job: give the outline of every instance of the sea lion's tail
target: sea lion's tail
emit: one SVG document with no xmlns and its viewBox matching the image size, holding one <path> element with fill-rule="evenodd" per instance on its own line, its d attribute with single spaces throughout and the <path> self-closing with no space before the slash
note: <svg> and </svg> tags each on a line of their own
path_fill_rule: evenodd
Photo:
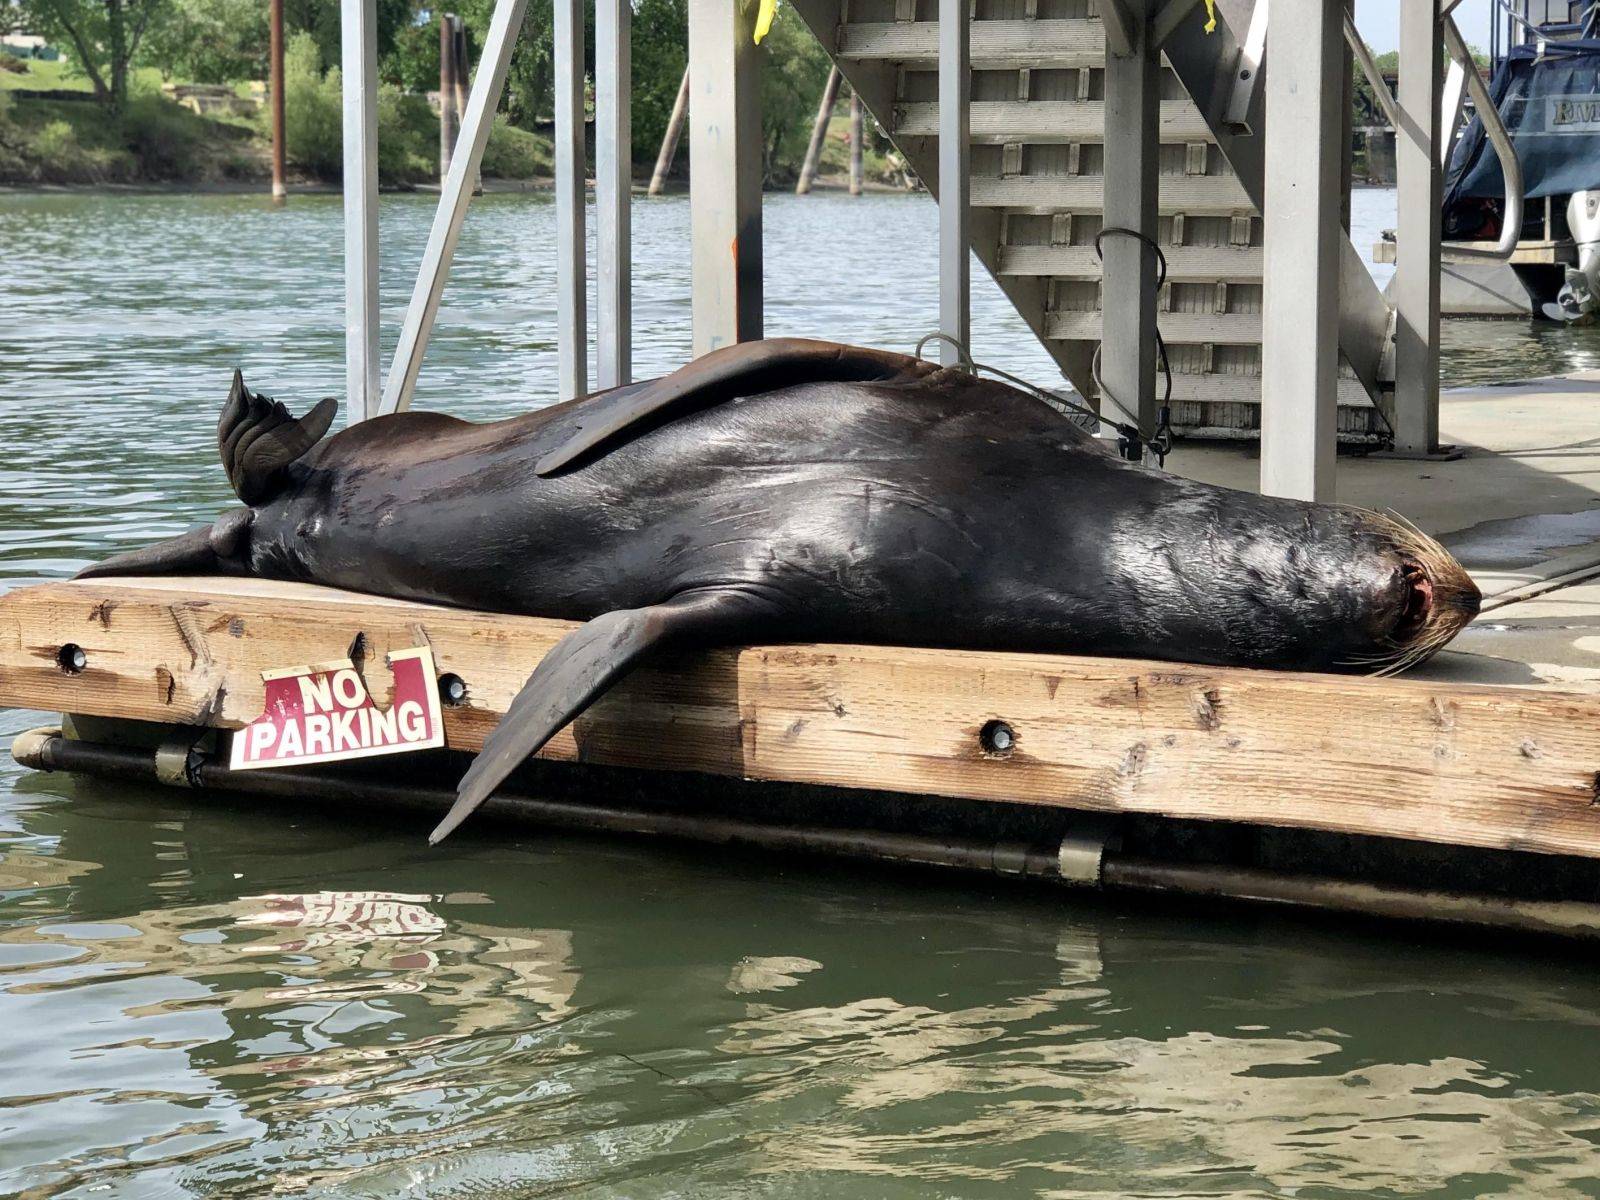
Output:
<svg viewBox="0 0 1600 1200">
<path fill-rule="evenodd" d="M 235 370 L 232 385 L 218 425 L 219 452 L 226 472 L 238 498 L 251 507 L 271 499 L 281 485 L 283 470 L 307 453 L 329 431 L 337 409 L 337 402 L 330 397 L 319 401 L 307 415 L 296 420 L 282 403 L 249 390 L 244 384 L 240 370 Z"/>
</svg>

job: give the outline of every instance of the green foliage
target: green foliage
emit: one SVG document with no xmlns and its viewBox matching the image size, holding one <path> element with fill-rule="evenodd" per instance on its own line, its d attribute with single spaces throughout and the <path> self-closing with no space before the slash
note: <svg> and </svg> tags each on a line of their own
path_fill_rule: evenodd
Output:
<svg viewBox="0 0 1600 1200">
<path fill-rule="evenodd" d="M 23 59 L 8 53 L 0 53 L 0 73 L 26 74 L 28 70 L 28 65 Z"/>
<path fill-rule="evenodd" d="M 321 67 L 337 66 L 341 58 L 341 0 L 284 0 L 285 37 L 290 38 L 301 32 L 310 34 L 318 49 Z M 397 35 L 413 21 L 421 0 L 376 0 L 376 39 L 380 62 L 393 50 Z M 208 6 L 223 4 L 227 0 L 196 0 Z M 264 38 L 261 44 L 261 61 L 265 63 L 267 48 Z M 257 0 L 261 8 L 265 11 L 265 0 Z"/>
<path fill-rule="evenodd" d="M 285 51 L 285 127 L 286 155 L 295 165 L 316 178 L 333 181 L 342 179 L 343 147 L 341 74 L 338 69 L 321 70 L 321 52 L 312 34 L 303 31 L 290 38 Z M 432 177 L 436 171 L 438 121 L 422 96 L 404 93 L 392 85 L 383 85 L 378 92 L 378 164 L 380 183 L 393 185 L 417 182 Z"/>
<path fill-rule="evenodd" d="M 70 165 L 82 152 L 72 126 L 66 121 L 57 119 L 46 123 L 33 137 L 33 148 L 40 157 Z"/>
<path fill-rule="evenodd" d="M 762 116 L 766 180 L 771 183 L 786 182 L 795 178 L 808 141 L 817 106 L 832 65 L 827 55 L 791 4 L 780 3 L 772 28 L 761 44 L 762 55 L 761 76 Z"/>
<path fill-rule="evenodd" d="M 268 65 L 268 5 L 261 0 L 170 0 L 167 16 L 146 34 L 141 61 L 158 67 L 164 77 L 211 85 L 266 77 Z"/>
<path fill-rule="evenodd" d="M 526 10 L 523 25 L 508 70 L 501 109 L 515 123 L 529 128 L 550 111 L 553 80 L 553 35 L 550 4 L 536 2 Z M 380 73 L 383 79 L 407 90 L 426 93 L 437 90 L 440 80 L 439 31 L 441 7 L 418 9 L 418 16 L 426 14 L 427 20 L 408 22 L 397 29 L 391 50 L 380 60 Z M 476 68 L 495 8 L 492 0 L 457 0 L 450 10 L 461 16 L 467 34 L 469 69 Z"/>
<path fill-rule="evenodd" d="M 641 162 L 653 162 L 668 124 L 687 62 L 687 6 L 685 0 L 637 0 L 632 23 L 633 91 L 631 113 L 634 155 Z M 681 156 L 676 166 L 681 173 L 685 161 Z"/>
<path fill-rule="evenodd" d="M 423 96 L 404 92 L 390 84 L 380 85 L 378 101 L 378 169 L 380 184 L 409 184 L 437 178 L 439 121 Z M 339 72 L 329 72 L 338 84 Z"/>
<path fill-rule="evenodd" d="M 195 114 L 158 94 L 133 95 L 119 117 L 125 147 L 139 164 L 141 177 L 152 180 L 179 180 L 190 176 L 195 161 L 201 154 L 205 122 Z"/>
<path fill-rule="evenodd" d="M 553 167 L 550 143 L 545 139 L 513 126 L 505 116 L 497 116 L 482 160 L 482 174 L 486 177 L 516 180 L 527 180 L 542 176 L 551 176 Z"/>
<path fill-rule="evenodd" d="M 145 33 L 166 17 L 170 0 L 16 0 L 14 7 L 19 24 L 70 50 L 75 66 L 89 78 L 97 100 L 115 112 L 127 101 L 129 72 Z"/>
<path fill-rule="evenodd" d="M 337 73 L 322 71 L 320 49 L 312 34 L 302 31 L 289 38 L 285 50 L 284 61 L 285 153 L 290 160 L 313 176 L 338 180 L 342 171 L 342 97 Z M 269 129 L 270 111 L 264 108 L 262 114 L 263 128 Z"/>
</svg>

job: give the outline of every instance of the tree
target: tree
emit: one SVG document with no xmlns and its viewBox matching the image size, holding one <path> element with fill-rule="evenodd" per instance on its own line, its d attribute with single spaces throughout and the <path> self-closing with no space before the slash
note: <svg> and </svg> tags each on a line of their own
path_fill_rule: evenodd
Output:
<svg viewBox="0 0 1600 1200">
<path fill-rule="evenodd" d="M 761 87 L 765 177 L 774 183 L 781 164 L 786 177 L 795 172 L 794 157 L 784 158 L 785 147 L 792 146 L 803 152 L 814 115 L 831 67 L 830 59 L 791 4 L 780 3 L 771 29 L 761 44 Z"/>
<path fill-rule="evenodd" d="M 141 62 L 157 67 L 165 77 L 207 84 L 223 84 L 266 77 L 269 36 L 267 3 L 262 0 L 170 0 L 170 12 L 146 35 Z"/>
<path fill-rule="evenodd" d="M 631 114 L 634 158 L 653 163 L 673 109 L 687 62 L 687 8 L 685 0 L 637 0 L 632 19 L 632 99 Z"/>
<path fill-rule="evenodd" d="M 146 31 L 170 9 L 170 0 L 21 0 L 19 8 L 23 24 L 48 40 L 71 47 L 77 65 L 90 80 L 97 100 L 113 111 L 119 111 L 127 103 L 129 71 Z"/>
<path fill-rule="evenodd" d="M 379 72 L 385 80 L 410 91 L 425 92 L 437 89 L 439 82 L 439 15 L 447 10 L 461 16 L 465 26 L 471 67 L 475 71 L 494 11 L 494 0 L 456 0 L 448 6 L 435 5 L 418 11 L 418 16 L 396 32 L 392 50 L 383 54 Z M 508 69 L 501 107 L 513 123 L 529 128 L 551 112 L 553 81 L 553 35 L 551 6 L 543 3 L 529 5 Z"/>
</svg>

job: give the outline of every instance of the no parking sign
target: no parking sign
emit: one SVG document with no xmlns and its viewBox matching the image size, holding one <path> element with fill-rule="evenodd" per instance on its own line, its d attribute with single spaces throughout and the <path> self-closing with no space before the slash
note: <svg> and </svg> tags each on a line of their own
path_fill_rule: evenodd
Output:
<svg viewBox="0 0 1600 1200">
<path fill-rule="evenodd" d="M 422 647 L 391 653 L 387 660 L 394 679 L 393 698 L 387 710 L 378 708 L 351 659 L 264 672 L 265 700 L 263 715 L 233 734 L 231 765 L 234 771 L 337 761 L 444 746 L 443 724 L 431 649 Z"/>
</svg>

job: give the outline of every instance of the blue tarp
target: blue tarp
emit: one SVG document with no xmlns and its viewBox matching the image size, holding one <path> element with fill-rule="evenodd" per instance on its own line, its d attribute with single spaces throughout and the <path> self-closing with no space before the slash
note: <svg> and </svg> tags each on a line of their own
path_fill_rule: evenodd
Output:
<svg viewBox="0 0 1600 1200">
<path fill-rule="evenodd" d="M 1588 39 L 1547 43 L 1542 57 L 1533 46 L 1517 46 L 1506 56 L 1489 86 L 1492 100 L 1512 138 L 1523 171 L 1526 196 L 1531 199 L 1600 187 L 1600 40 Z M 1505 194 L 1499 160 L 1487 139 L 1480 118 L 1474 118 L 1458 142 L 1444 184 L 1446 207 L 1463 198 L 1500 199 Z"/>
</svg>

